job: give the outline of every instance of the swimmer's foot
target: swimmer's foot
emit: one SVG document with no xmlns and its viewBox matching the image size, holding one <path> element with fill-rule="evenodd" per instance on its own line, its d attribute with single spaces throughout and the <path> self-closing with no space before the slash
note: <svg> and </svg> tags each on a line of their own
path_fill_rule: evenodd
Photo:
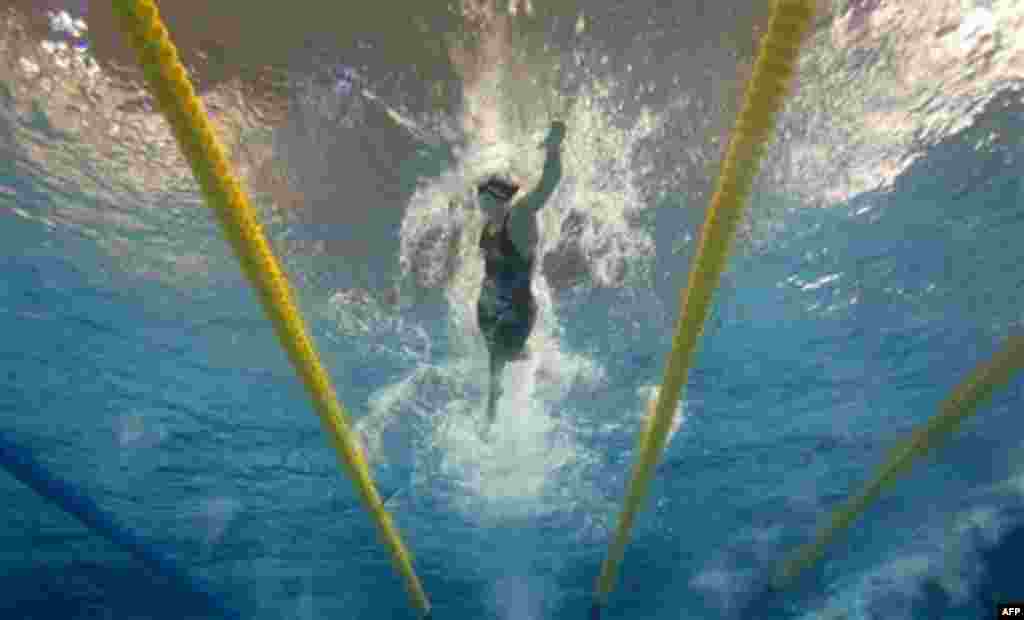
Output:
<svg viewBox="0 0 1024 620">
<path fill-rule="evenodd" d="M 477 431 L 481 441 L 488 443 L 493 439 L 494 418 L 486 417 L 477 423 Z"/>
<path fill-rule="evenodd" d="M 486 443 L 490 443 L 493 438 L 492 429 L 492 425 L 485 421 L 479 425 L 478 433 L 481 440 Z"/>
<path fill-rule="evenodd" d="M 531 350 L 529 346 L 524 346 L 524 348 L 508 359 L 511 361 L 524 361 L 529 359 L 531 354 Z"/>
</svg>

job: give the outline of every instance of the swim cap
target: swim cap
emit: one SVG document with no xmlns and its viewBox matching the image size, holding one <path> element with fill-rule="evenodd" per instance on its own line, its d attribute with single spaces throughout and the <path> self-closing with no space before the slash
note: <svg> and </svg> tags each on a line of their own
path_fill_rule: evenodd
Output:
<svg viewBox="0 0 1024 620">
<path fill-rule="evenodd" d="M 492 177 L 478 186 L 478 191 L 482 194 L 486 193 L 498 200 L 504 202 L 509 201 L 519 190 L 519 186 L 511 181 L 497 177 Z"/>
</svg>

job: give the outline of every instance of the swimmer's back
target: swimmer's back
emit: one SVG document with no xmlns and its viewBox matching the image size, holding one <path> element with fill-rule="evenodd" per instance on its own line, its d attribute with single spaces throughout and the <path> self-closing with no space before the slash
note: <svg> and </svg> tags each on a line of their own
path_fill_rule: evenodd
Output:
<svg viewBox="0 0 1024 620">
<path fill-rule="evenodd" d="M 500 345 L 502 349 L 513 351 L 520 349 L 525 343 L 536 319 L 537 309 L 530 287 L 533 261 L 521 255 L 506 233 L 504 226 L 488 225 L 481 237 L 480 246 L 484 253 L 486 275 L 483 284 L 478 305 L 478 320 L 485 337 L 492 346 Z M 507 223 L 507 216 L 502 223 Z"/>
</svg>

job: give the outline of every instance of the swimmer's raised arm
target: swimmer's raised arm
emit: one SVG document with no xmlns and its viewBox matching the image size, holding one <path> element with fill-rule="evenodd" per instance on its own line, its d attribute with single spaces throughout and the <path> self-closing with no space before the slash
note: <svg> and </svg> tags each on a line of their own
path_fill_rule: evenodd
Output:
<svg viewBox="0 0 1024 620">
<path fill-rule="evenodd" d="M 541 147 L 546 148 L 546 156 L 541 179 L 537 187 L 523 198 L 516 206 L 517 209 L 522 209 L 532 215 L 538 211 L 547 203 L 561 179 L 563 170 L 562 166 L 560 146 L 566 134 L 566 126 L 564 122 L 554 121 L 551 125 L 547 136 Z"/>
<path fill-rule="evenodd" d="M 541 179 L 536 188 L 511 206 L 508 219 L 507 234 L 524 257 L 532 257 L 538 238 L 538 226 L 535 214 L 547 203 L 562 178 L 562 166 L 560 146 L 564 138 L 566 130 L 564 123 L 556 121 L 552 123 L 547 137 L 542 146 L 547 152 Z"/>
</svg>

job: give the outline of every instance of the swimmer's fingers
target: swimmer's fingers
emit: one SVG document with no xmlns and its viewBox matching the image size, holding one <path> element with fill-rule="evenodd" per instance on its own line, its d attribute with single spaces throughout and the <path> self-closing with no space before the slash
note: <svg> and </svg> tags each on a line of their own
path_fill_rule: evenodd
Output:
<svg viewBox="0 0 1024 620">
<path fill-rule="evenodd" d="M 567 130 L 565 122 L 559 120 L 555 120 L 550 125 L 548 133 L 546 137 L 539 147 L 542 148 L 556 148 L 561 145 L 564 140 Z"/>
</svg>

